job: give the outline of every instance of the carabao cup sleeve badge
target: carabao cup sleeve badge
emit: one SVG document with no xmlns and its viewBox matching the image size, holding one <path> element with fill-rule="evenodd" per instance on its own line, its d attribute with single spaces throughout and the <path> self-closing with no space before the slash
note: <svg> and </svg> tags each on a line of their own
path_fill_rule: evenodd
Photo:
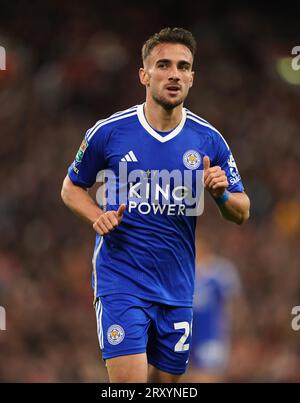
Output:
<svg viewBox="0 0 300 403">
<path fill-rule="evenodd" d="M 75 160 L 80 163 L 82 160 L 84 154 L 88 146 L 88 143 L 86 139 L 84 139 L 81 144 L 76 155 Z"/>
</svg>

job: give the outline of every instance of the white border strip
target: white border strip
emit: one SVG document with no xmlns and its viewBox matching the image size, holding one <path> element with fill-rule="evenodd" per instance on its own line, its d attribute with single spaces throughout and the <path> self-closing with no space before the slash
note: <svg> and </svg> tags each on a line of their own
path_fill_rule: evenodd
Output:
<svg viewBox="0 0 300 403">
<path fill-rule="evenodd" d="M 172 139 L 178 134 L 179 134 L 183 127 L 185 123 L 186 119 L 186 111 L 183 107 L 182 112 L 182 118 L 180 124 L 171 132 L 167 135 L 166 136 L 162 136 L 153 129 L 148 123 L 144 115 L 144 104 L 140 104 L 142 105 L 138 105 L 137 112 L 138 117 L 141 124 L 148 133 L 156 139 L 162 143 L 164 143 Z"/>
<path fill-rule="evenodd" d="M 226 141 L 222 135 L 218 130 L 208 123 L 207 124 L 201 121 L 200 121 L 192 116 L 191 115 L 187 115 L 187 119 L 188 119 L 192 120 L 200 125 L 206 126 L 207 127 L 211 129 L 220 135 L 221 139 L 222 138 L 228 149 L 229 150 L 230 150 L 229 146 Z"/>
</svg>

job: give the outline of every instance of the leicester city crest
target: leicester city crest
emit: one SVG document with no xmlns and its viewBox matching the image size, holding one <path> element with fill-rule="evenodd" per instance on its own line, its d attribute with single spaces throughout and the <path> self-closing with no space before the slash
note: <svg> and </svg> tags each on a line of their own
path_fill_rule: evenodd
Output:
<svg viewBox="0 0 300 403">
<path fill-rule="evenodd" d="M 199 153 L 197 151 L 193 150 L 189 150 L 185 152 L 183 156 L 183 162 L 185 166 L 189 169 L 193 170 L 198 168 L 200 166 L 201 162 L 201 157 Z"/>
<path fill-rule="evenodd" d="M 107 338 L 109 343 L 113 345 L 116 345 L 122 342 L 123 338 L 124 340 L 125 333 L 124 329 L 120 326 L 116 324 L 110 326 L 107 332 Z"/>
</svg>

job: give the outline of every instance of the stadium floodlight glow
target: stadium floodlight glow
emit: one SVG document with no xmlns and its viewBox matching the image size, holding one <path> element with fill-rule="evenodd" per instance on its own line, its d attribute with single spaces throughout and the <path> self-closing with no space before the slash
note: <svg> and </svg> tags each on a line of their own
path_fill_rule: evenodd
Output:
<svg viewBox="0 0 300 403">
<path fill-rule="evenodd" d="M 0 46 L 0 70 L 6 70 L 6 51 L 4 47 Z"/>
<path fill-rule="evenodd" d="M 279 75 L 282 79 L 290 84 L 295 85 L 300 85 L 300 70 L 298 69 L 294 69 L 293 66 L 295 67 L 297 63 L 296 64 L 295 60 L 298 56 L 296 58 L 288 57 L 283 57 L 278 59 L 276 63 L 276 68 Z M 299 63 L 299 67 L 300 69 L 300 65 Z"/>
</svg>

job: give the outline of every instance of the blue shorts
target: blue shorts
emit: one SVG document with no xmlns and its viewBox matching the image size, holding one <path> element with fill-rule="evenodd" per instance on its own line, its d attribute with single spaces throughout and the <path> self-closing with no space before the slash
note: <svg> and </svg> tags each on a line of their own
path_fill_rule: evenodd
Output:
<svg viewBox="0 0 300 403">
<path fill-rule="evenodd" d="M 147 352 L 148 363 L 163 371 L 174 374 L 181 374 L 185 372 L 188 361 L 191 338 L 192 307 L 182 307 L 165 305 L 157 302 L 147 301 L 128 294 L 113 294 L 98 298 L 95 305 L 97 324 L 98 337 L 103 359 Z"/>
</svg>

